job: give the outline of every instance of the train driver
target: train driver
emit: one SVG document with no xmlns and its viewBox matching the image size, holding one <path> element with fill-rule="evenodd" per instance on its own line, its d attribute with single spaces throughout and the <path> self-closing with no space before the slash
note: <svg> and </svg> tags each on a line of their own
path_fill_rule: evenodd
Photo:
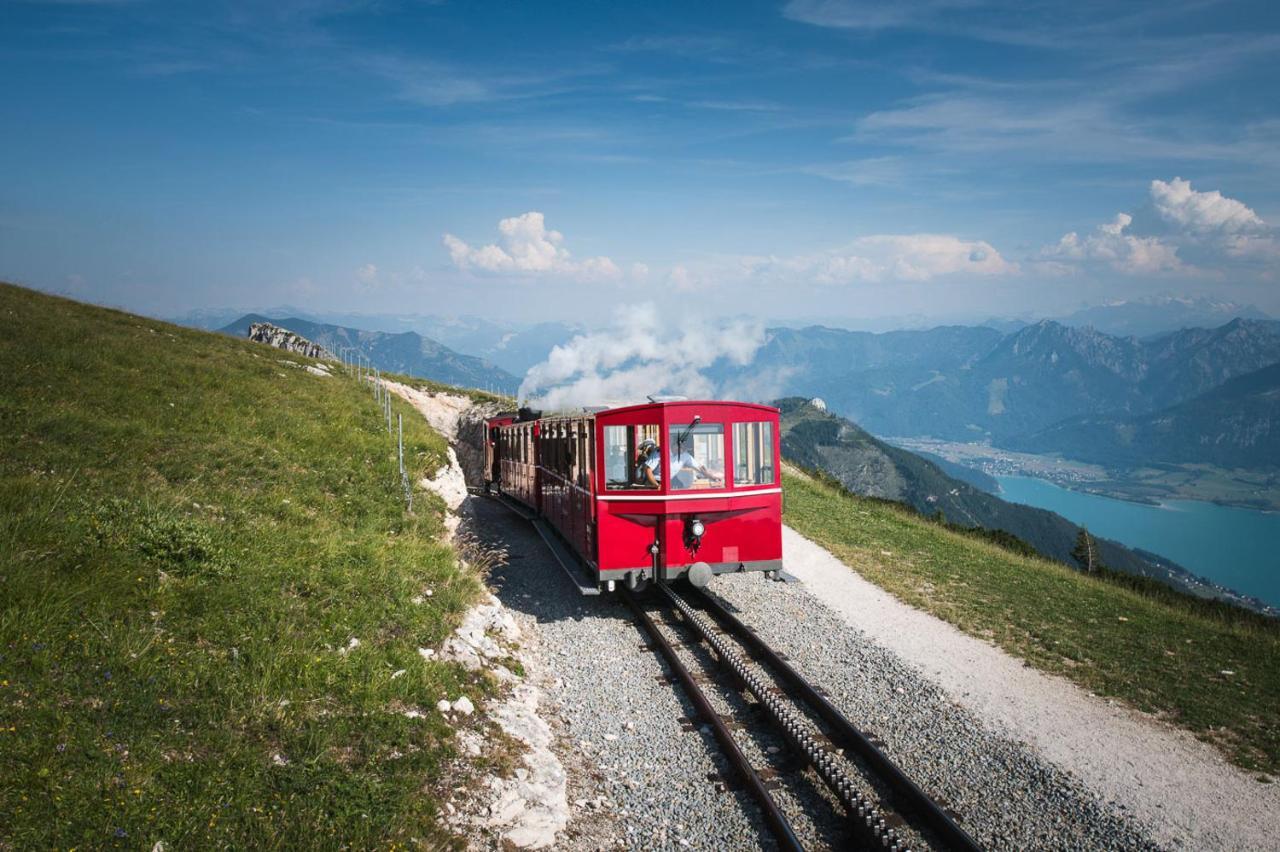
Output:
<svg viewBox="0 0 1280 852">
<path fill-rule="evenodd" d="M 659 489 L 661 479 L 661 453 L 657 442 L 647 437 L 641 441 L 637 448 L 636 465 L 636 481 L 643 487 Z"/>
<path fill-rule="evenodd" d="M 704 465 L 700 464 L 688 449 L 681 449 L 678 454 L 673 452 L 671 462 L 671 488 L 680 490 L 693 488 L 696 476 L 699 474 L 711 481 L 713 487 L 719 485 L 718 477 Z"/>
</svg>

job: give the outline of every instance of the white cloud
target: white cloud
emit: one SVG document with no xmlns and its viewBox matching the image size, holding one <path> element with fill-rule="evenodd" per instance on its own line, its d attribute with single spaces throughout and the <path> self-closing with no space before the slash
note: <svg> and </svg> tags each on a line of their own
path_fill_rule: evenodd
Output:
<svg viewBox="0 0 1280 852">
<path fill-rule="evenodd" d="M 649 394 L 674 393 L 694 398 L 716 398 L 722 391 L 703 371 L 719 361 L 741 366 L 748 363 L 766 339 L 760 323 L 743 321 L 714 323 L 705 320 L 686 324 L 675 323 L 652 304 L 621 307 L 615 315 L 613 326 L 604 331 L 576 336 L 567 343 L 554 347 L 546 360 L 528 370 L 519 392 L 521 400 L 531 400 L 548 409 L 643 401 Z M 734 388 L 735 393 L 744 393 L 744 388 Z"/>
<path fill-rule="evenodd" d="M 697 289 L 703 283 L 703 279 L 692 272 L 684 265 L 678 264 L 672 267 L 668 275 L 667 282 L 676 291 L 685 292 Z"/>
<path fill-rule="evenodd" d="M 1190 181 L 1175 177 L 1170 183 L 1155 179 L 1150 186 L 1151 199 L 1156 210 L 1165 221 L 1181 229 L 1197 233 L 1216 232 L 1234 234 L 1265 229 L 1267 225 L 1254 211 L 1240 201 L 1223 196 L 1220 191 L 1199 192 L 1192 189 Z"/>
<path fill-rule="evenodd" d="M 873 30 L 909 26 L 919 27 L 942 12 L 974 7 L 972 0 L 923 0 L 889 3 L 872 0 L 790 0 L 783 9 L 784 16 L 797 21 L 823 27 L 858 30 Z"/>
<path fill-rule="evenodd" d="M 897 156 L 883 156 L 842 162 L 810 166 L 802 170 L 807 173 L 859 187 L 900 184 L 907 175 L 903 159 Z"/>
<path fill-rule="evenodd" d="M 1061 264 L 1102 264 L 1127 274 L 1148 275 L 1171 272 L 1191 272 L 1191 268 L 1184 265 L 1177 255 L 1177 247 L 1166 243 L 1154 236 L 1137 236 L 1126 232 L 1132 222 L 1132 215 L 1121 212 L 1112 221 L 1098 225 L 1094 233 L 1082 237 L 1074 231 L 1064 235 L 1057 244 L 1043 248 L 1040 253 L 1040 259 L 1054 265 L 1051 271 L 1061 271 Z"/>
<path fill-rule="evenodd" d="M 1008 262 L 989 242 L 942 234 L 903 234 L 899 235 L 872 235 L 859 238 L 843 248 L 818 254 L 789 257 L 749 257 L 740 259 L 740 273 L 755 277 L 777 278 L 791 281 L 802 280 L 824 285 L 891 282 L 923 282 L 954 276 L 993 276 L 1015 274 L 1018 270 L 1017 264 Z"/>
<path fill-rule="evenodd" d="M 1092 264 L 1132 275 L 1226 273 L 1259 270 L 1268 277 L 1275 274 L 1270 264 L 1280 259 L 1280 244 L 1273 229 L 1245 204 L 1215 191 L 1195 191 L 1190 181 L 1175 177 L 1171 181 L 1153 180 L 1149 189 L 1150 208 L 1144 208 L 1149 229 L 1144 233 L 1136 229 L 1135 218 L 1127 213 L 1118 213 L 1113 221 L 1099 225 L 1094 233 L 1082 237 L 1074 232 L 1066 234 L 1055 244 L 1041 249 L 1038 267 L 1045 271 L 1075 270 Z"/>
<path fill-rule="evenodd" d="M 378 276 L 378 267 L 372 263 L 368 263 L 356 269 L 356 275 L 360 282 L 368 286 L 376 284 Z"/>
<path fill-rule="evenodd" d="M 474 247 L 452 234 L 445 233 L 443 241 L 455 266 L 462 270 L 499 274 L 543 275 L 554 274 L 576 278 L 617 279 L 622 273 L 613 260 L 602 256 L 575 260 L 563 245 L 564 237 L 560 232 L 546 228 L 544 214 L 536 210 L 499 221 L 499 243 Z"/>
</svg>

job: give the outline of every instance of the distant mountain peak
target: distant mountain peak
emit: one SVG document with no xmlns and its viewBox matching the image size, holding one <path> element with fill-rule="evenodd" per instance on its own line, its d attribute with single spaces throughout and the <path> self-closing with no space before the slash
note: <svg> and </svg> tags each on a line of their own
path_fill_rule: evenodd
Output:
<svg viewBox="0 0 1280 852">
<path fill-rule="evenodd" d="M 439 342 L 413 331 L 395 332 L 376 331 L 311 321 L 295 317 L 276 319 L 255 314 L 249 314 L 218 330 L 234 336 L 244 336 L 251 325 L 265 323 L 282 328 L 336 353 L 350 348 L 361 352 L 373 365 L 386 372 L 404 373 L 448 384 L 505 392 L 514 392 L 519 383 L 515 377 L 483 359 L 459 353 Z"/>
<path fill-rule="evenodd" d="M 1060 318 L 1063 323 L 1076 327 L 1089 325 L 1111 335 L 1129 335 L 1145 338 L 1188 328 L 1215 328 L 1236 317 L 1255 320 L 1270 320 L 1269 316 L 1254 306 L 1204 296 L 1162 295 L 1129 300 L 1112 300 L 1099 305 L 1082 308 L 1067 316 Z"/>
</svg>

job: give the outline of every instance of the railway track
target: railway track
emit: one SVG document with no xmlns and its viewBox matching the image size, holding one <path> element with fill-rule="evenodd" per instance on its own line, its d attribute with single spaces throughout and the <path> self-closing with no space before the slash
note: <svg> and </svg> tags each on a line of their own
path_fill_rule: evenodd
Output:
<svg viewBox="0 0 1280 852">
<path fill-rule="evenodd" d="M 678 592 L 663 584 L 642 595 L 623 593 L 626 602 L 688 696 L 700 720 L 707 725 L 722 750 L 734 776 L 759 806 L 763 820 L 781 849 L 804 849 L 787 811 L 773 791 L 778 785 L 776 770 L 747 755 L 756 748 L 734 734 L 766 723 L 769 737 L 782 739 L 789 751 L 791 775 L 809 769 L 824 785 L 832 814 L 841 824 L 841 842 L 867 849 L 904 850 L 918 847 L 976 851 L 979 847 L 943 808 L 916 785 L 861 731 L 780 655 L 711 596 L 690 587 Z M 751 712 L 742 712 L 739 718 L 719 712 L 701 685 L 715 681 L 728 685 L 720 688 L 749 698 Z M 691 653 L 696 645 L 703 649 L 702 655 Z M 691 671 L 688 660 L 704 671 Z"/>
</svg>

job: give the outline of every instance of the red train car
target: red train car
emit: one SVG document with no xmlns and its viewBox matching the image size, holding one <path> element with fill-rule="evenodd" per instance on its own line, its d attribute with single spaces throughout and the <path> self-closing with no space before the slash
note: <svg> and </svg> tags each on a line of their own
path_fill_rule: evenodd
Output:
<svg viewBox="0 0 1280 852">
<path fill-rule="evenodd" d="M 518 413 L 512 412 L 506 412 L 486 419 L 485 457 L 484 474 L 484 489 L 487 494 L 497 485 L 501 476 L 501 460 L 499 444 L 499 427 L 510 425 L 518 420 Z"/>
<path fill-rule="evenodd" d="M 629 406 L 586 414 L 492 421 L 494 481 L 503 494 L 520 502 L 572 552 L 575 578 L 582 592 L 591 593 L 623 583 L 632 589 L 658 577 L 664 581 L 684 576 L 696 585 L 704 585 L 717 573 L 750 571 L 776 572 L 782 568 L 780 463 L 777 408 L 749 403 L 686 400 Z"/>
</svg>

